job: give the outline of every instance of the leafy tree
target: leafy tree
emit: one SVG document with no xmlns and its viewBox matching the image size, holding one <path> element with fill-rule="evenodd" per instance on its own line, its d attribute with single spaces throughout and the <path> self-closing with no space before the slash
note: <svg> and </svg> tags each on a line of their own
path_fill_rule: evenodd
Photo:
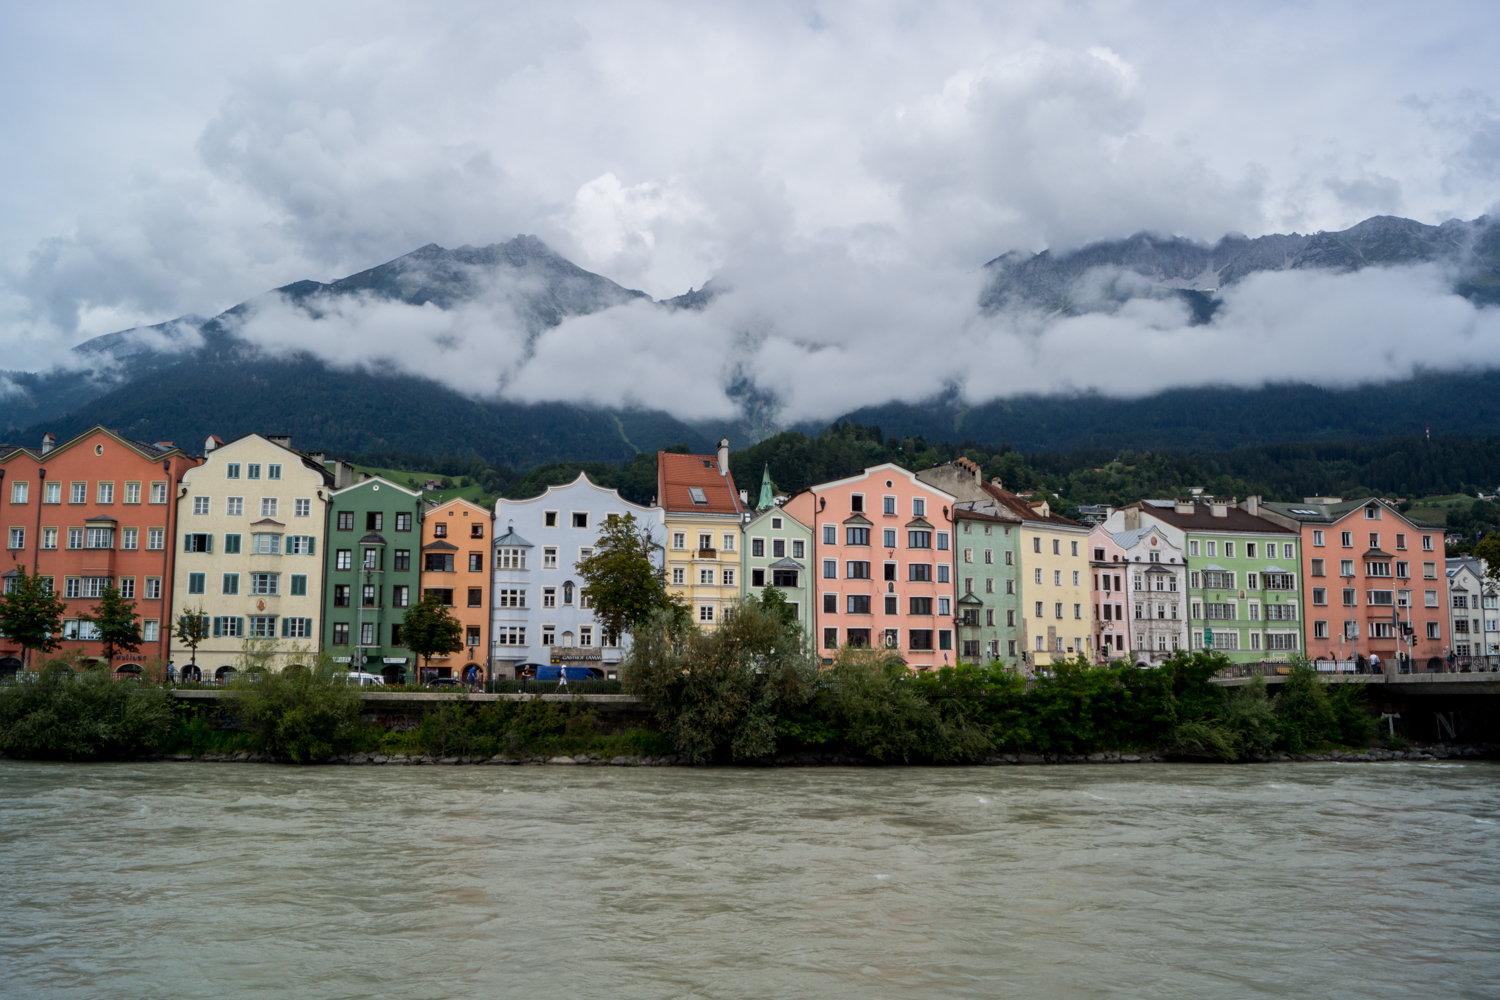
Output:
<svg viewBox="0 0 1500 1000">
<path fill-rule="evenodd" d="M 191 650 L 191 664 L 196 667 L 196 648 L 208 637 L 210 628 L 209 619 L 201 605 L 198 609 L 191 609 L 185 614 L 179 617 L 174 633 L 175 637 Z"/>
<path fill-rule="evenodd" d="M 80 615 L 80 620 L 94 623 L 98 633 L 98 639 L 103 645 L 106 664 L 111 664 L 117 652 L 136 652 L 142 641 L 138 619 L 135 612 L 136 602 L 121 597 L 117 588 L 110 586 L 101 593 L 99 603 L 87 612 Z"/>
<path fill-rule="evenodd" d="M 424 665 L 430 664 L 431 655 L 460 652 L 463 648 L 463 624 L 445 608 L 436 594 L 428 593 L 423 597 L 422 601 L 410 607 L 405 614 L 402 627 L 402 641 L 415 654 L 424 657 Z"/>
<path fill-rule="evenodd" d="M 623 679 L 626 690 L 642 700 L 652 711 L 679 753 L 694 761 L 758 758 L 775 752 L 779 719 L 806 702 L 814 689 L 818 667 L 799 630 L 787 628 L 779 615 L 746 600 L 714 632 L 706 633 L 684 623 L 671 609 L 659 609 L 636 630 Z"/>
<path fill-rule="evenodd" d="M 768 585 L 762 591 L 759 597 L 759 601 L 762 608 L 771 613 L 778 615 L 786 627 L 793 628 L 800 628 L 795 607 L 787 601 L 784 592 L 779 588 Z"/>
<path fill-rule="evenodd" d="M 657 545 L 651 538 L 648 529 L 628 513 L 622 516 L 610 515 L 603 524 L 593 555 L 577 564 L 577 571 L 584 581 L 597 618 L 607 634 L 617 635 L 633 633 L 657 611 L 674 608 L 674 595 L 668 594 L 663 574 L 652 565 L 651 556 Z"/>
<path fill-rule="evenodd" d="M 1488 580 L 1500 583 L 1500 532 L 1491 531 L 1473 548 L 1473 555 L 1484 561 L 1485 571 L 1485 576 Z"/>
<path fill-rule="evenodd" d="M 31 651 L 50 652 L 60 647 L 59 636 L 62 630 L 62 619 L 67 604 L 56 594 L 47 578 L 28 574 L 24 566 L 17 564 L 16 569 L 17 576 L 8 591 L 0 594 L 0 633 L 12 638 L 21 646 L 29 661 Z"/>
</svg>

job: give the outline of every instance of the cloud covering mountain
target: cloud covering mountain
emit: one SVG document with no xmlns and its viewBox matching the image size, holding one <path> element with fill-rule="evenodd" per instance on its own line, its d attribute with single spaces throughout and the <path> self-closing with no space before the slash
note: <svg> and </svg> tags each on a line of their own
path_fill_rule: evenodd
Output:
<svg viewBox="0 0 1500 1000">
<path fill-rule="evenodd" d="M 1305 378 L 1332 385 L 1500 363 L 1492 309 L 1433 254 L 1402 268 L 1288 267 L 1219 283 L 1215 310 L 1158 287 L 1172 282 L 1115 262 L 1060 276 L 1069 304 L 995 294 L 996 254 L 1047 250 L 1049 260 L 1142 230 L 1211 249 L 1224 233 L 1338 232 L 1373 214 L 1473 219 L 1492 209 L 1500 149 L 1490 8 L 1459 4 L 1413 16 L 1405 5 L 1295 6 L 1099 3 L 1050 8 L 962 4 L 562 5 L 497 11 L 486 5 L 280 8 L 272 2 L 255 11 L 177 11 L 168 30 L 98 7 L 92 21 L 24 10 L 7 37 L 0 75 L 38 100 L 6 112 L 18 154 L 0 166 L 8 195 L 0 251 L 0 337 L 8 369 L 42 369 L 87 336 L 250 303 L 233 317 L 240 334 L 273 351 L 308 351 L 334 365 L 402 368 L 476 395 L 661 407 L 689 419 L 727 419 L 751 403 L 782 421 L 828 417 L 874 400 L 917 401 L 943 391 L 969 398 L 1087 389 L 1138 395 L 1171 386 Z M 562 260 L 642 292 L 598 308 L 534 312 L 534 277 L 497 271 L 449 301 L 313 291 L 250 299 L 262 289 L 351 272 L 426 244 L 485 247 L 511 233 L 534 233 Z M 711 280 L 716 293 L 691 310 L 653 304 Z"/>
</svg>

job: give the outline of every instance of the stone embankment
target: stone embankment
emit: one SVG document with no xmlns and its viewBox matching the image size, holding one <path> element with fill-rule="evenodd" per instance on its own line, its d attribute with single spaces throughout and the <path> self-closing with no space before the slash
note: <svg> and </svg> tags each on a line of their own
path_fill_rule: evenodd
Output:
<svg viewBox="0 0 1500 1000">
<path fill-rule="evenodd" d="M 331 765 L 380 766 L 459 765 L 553 765 L 639 767 L 686 766 L 689 762 L 674 755 L 659 757 L 619 756 L 608 758 L 595 754 L 568 756 L 444 756 L 392 755 L 359 753 L 334 757 L 324 762 Z M 1452 759 L 1500 759 L 1500 747 L 1493 744 L 1437 744 L 1400 751 L 1377 749 L 1306 754 L 1254 755 L 1247 763 L 1428 761 Z M 1069 764 L 1122 764 L 1180 762 L 1191 759 L 1161 751 L 1137 753 L 1102 752 L 1085 755 L 1043 754 L 1004 754 L 987 756 L 977 763 L 982 766 Z M 842 766 L 879 766 L 877 762 L 840 752 L 786 754 L 745 763 L 749 766 L 776 767 Z M 179 754 L 166 759 L 177 761 L 267 763 L 273 760 L 268 754 L 242 752 L 230 755 L 207 754 L 197 757 Z"/>
</svg>

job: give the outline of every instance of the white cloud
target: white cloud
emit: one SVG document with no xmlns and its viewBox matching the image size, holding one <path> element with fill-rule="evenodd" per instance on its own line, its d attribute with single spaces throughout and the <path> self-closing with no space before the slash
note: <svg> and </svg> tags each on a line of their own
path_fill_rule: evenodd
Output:
<svg viewBox="0 0 1500 1000">
<path fill-rule="evenodd" d="M 396 365 L 477 395 L 600 400 L 720 417 L 733 411 L 724 384 L 746 374 L 782 401 L 784 418 L 819 417 L 890 398 L 916 400 L 955 384 L 971 397 L 1088 386 L 1122 394 L 1190 382 L 1399 377 L 1413 365 L 1500 364 L 1489 316 L 1450 296 L 1432 272 L 1266 276 L 1232 289 L 1212 326 L 1190 328 L 1173 300 L 1135 302 L 1117 312 L 1045 322 L 1034 316 L 977 317 L 981 262 L 1013 248 L 1065 248 L 1146 228 L 1211 240 L 1228 231 L 1340 229 L 1378 210 L 1434 221 L 1478 215 L 1495 203 L 1496 98 L 1485 6 L 1366 5 L 1357 20 L 1331 9 L 1246 3 L 1211 18 L 1196 4 L 1091 3 L 1010 8 L 978 3 L 688 5 L 569 2 L 530 8 L 458 3 L 425 9 L 379 2 L 313 9 L 271 3 L 251 13 L 194 11 L 171 22 L 97 12 L 112 36 L 104 53 L 80 41 L 77 15 L 35 11 L 0 43 L 0 81 L 44 94 L 0 113 L 19 153 L 0 168 L 0 202 L 0 367 L 42 367 L 82 338 L 119 326 L 215 312 L 291 280 L 338 278 L 430 243 L 482 245 L 533 232 L 580 265 L 662 298 L 713 279 L 728 291 L 702 312 L 669 312 L 638 302 L 567 322 L 528 343 L 513 307 L 518 288 L 502 285 L 452 313 L 367 299 L 343 301 L 318 323 L 271 297 L 244 326 L 272 351 L 309 349 L 339 365 Z"/>
</svg>

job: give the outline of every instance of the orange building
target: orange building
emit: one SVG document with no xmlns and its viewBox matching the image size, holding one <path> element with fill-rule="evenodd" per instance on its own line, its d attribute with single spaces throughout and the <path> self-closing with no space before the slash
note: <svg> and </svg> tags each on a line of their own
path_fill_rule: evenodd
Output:
<svg viewBox="0 0 1500 1000">
<path fill-rule="evenodd" d="M 45 435 L 40 449 L 17 448 L 0 457 L 0 509 L 7 548 L 7 577 L 14 579 L 17 565 L 49 579 L 66 600 L 63 650 L 79 649 L 95 659 L 102 655 L 101 644 L 91 638 L 92 626 L 78 617 L 93 607 L 103 589 L 114 584 L 125 598 L 135 601 L 144 642 L 136 653 L 118 653 L 111 667 L 117 671 L 133 662 L 170 657 L 170 617 L 177 485 L 183 473 L 201 462 L 168 442 L 149 444 L 130 440 L 97 426 L 54 448 L 52 434 Z M 0 674 L 19 669 L 21 652 L 16 643 L 0 637 Z"/>
<path fill-rule="evenodd" d="M 490 618 L 489 584 L 490 576 L 486 555 L 493 521 L 492 512 L 467 500 L 457 499 L 444 504 L 429 503 L 422 521 L 421 586 L 424 595 L 435 592 L 464 627 L 464 651 L 446 656 L 432 656 L 429 669 L 426 660 L 417 661 L 424 680 L 434 677 L 456 677 L 479 683 L 488 678 L 487 635 Z"/>
</svg>

